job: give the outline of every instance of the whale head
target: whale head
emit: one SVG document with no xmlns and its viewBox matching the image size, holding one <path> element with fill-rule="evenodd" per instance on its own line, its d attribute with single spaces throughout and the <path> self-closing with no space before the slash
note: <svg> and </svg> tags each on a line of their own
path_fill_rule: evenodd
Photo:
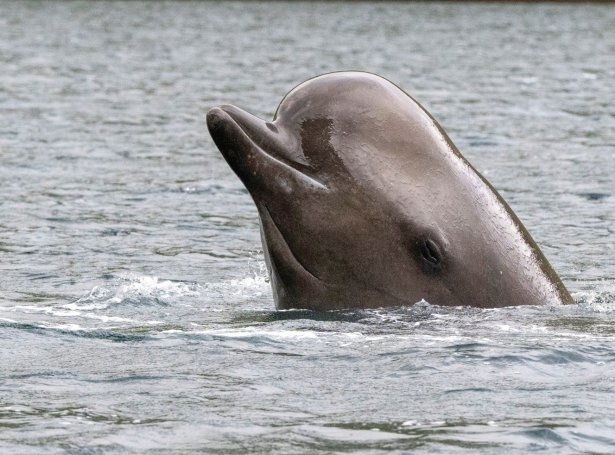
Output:
<svg viewBox="0 0 615 455">
<path fill-rule="evenodd" d="M 491 307 L 572 302 L 570 295 L 520 221 L 493 187 L 464 158 L 434 118 L 410 96 L 388 80 L 369 73 L 341 72 L 318 76 L 299 85 L 283 98 L 272 121 L 265 121 L 229 104 L 216 107 L 207 113 L 207 125 L 214 142 L 252 196 L 259 213 L 263 246 L 276 305 L 278 309 L 301 308 L 319 310 L 407 305 L 423 300 L 435 305 Z"/>
</svg>

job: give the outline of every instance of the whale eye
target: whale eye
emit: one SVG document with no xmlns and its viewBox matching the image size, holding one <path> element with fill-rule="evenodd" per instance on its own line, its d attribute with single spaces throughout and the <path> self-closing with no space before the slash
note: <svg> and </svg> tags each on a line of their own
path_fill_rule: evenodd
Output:
<svg viewBox="0 0 615 455">
<path fill-rule="evenodd" d="M 440 270 L 441 267 L 442 257 L 439 246 L 432 240 L 427 238 L 425 239 L 419 240 L 418 245 L 420 255 L 423 263 L 425 267 L 428 271 L 433 271 Z"/>
<path fill-rule="evenodd" d="M 266 122 L 265 124 L 267 128 L 271 131 L 275 133 L 279 132 L 278 131 L 277 127 L 272 123 L 270 122 Z"/>
</svg>

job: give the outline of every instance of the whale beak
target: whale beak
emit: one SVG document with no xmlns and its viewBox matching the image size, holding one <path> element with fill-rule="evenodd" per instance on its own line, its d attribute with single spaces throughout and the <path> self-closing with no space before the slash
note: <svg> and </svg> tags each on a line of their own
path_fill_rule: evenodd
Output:
<svg viewBox="0 0 615 455">
<path fill-rule="evenodd" d="M 261 119 L 237 107 L 230 105 L 223 105 L 210 109 L 207 115 L 207 123 L 209 131 L 217 145 L 222 144 L 227 140 L 233 138 L 233 130 L 238 127 L 245 133 L 245 135 L 259 147 L 269 151 L 273 148 L 280 148 L 275 139 L 276 127 L 272 124 Z M 221 148 L 223 155 L 226 149 Z"/>
<path fill-rule="evenodd" d="M 267 122 L 241 109 L 231 105 L 223 105 L 210 109 L 207 115 L 207 126 L 213 140 L 228 164 L 239 177 L 254 198 L 266 193 L 279 193 L 279 191 L 291 191 L 310 186 L 326 187 L 320 182 L 309 175 L 309 167 L 296 158 L 294 152 L 297 147 L 274 123 Z"/>
</svg>

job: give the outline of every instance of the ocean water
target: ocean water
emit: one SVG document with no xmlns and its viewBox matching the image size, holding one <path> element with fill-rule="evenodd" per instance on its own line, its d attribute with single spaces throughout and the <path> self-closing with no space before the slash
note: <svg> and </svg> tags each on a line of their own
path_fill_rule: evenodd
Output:
<svg viewBox="0 0 615 455">
<path fill-rule="evenodd" d="M 613 5 L 441 3 L 269 2 L 6 2 L 0 2 L 0 337 L 0 452 L 20 454 L 193 453 L 233 454 L 256 453 L 611 453 L 615 452 L 615 9 Z M 264 118 L 271 117 L 283 95 L 299 82 L 321 73 L 349 69 L 367 70 L 389 78 L 414 96 L 437 118 L 466 157 L 502 193 L 544 251 L 578 303 L 567 307 L 525 307 L 490 310 L 439 307 L 422 301 L 411 307 L 320 313 L 299 310 L 275 312 L 264 265 L 256 211 L 249 196 L 209 139 L 204 123 L 205 111 L 219 103 L 233 103 Z"/>
</svg>

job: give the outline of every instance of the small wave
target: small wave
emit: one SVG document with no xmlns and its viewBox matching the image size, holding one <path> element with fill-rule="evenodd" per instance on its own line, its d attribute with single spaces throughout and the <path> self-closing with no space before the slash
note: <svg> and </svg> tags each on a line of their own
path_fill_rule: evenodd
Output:
<svg viewBox="0 0 615 455">
<path fill-rule="evenodd" d="M 598 313 L 610 313 L 615 312 L 615 282 L 602 282 L 594 287 L 592 290 L 578 292 L 573 294 L 573 298 L 578 304 L 581 309 Z"/>
<path fill-rule="evenodd" d="M 112 322 L 119 323 L 136 323 L 148 325 L 154 325 L 163 324 L 163 322 L 157 320 L 139 321 L 129 318 L 114 316 L 110 316 L 75 310 L 68 310 L 64 309 L 68 305 L 63 305 L 58 307 L 54 306 L 43 306 L 21 305 L 17 305 L 9 308 L 13 312 L 20 312 L 28 314 L 41 314 L 65 318 L 77 317 L 101 321 L 101 322 L 106 323 Z"/>
<path fill-rule="evenodd" d="M 30 303 L 18 305 L 0 307 L 0 313 L 14 320 L 43 328 L 54 328 L 76 332 L 81 330 L 116 329 L 129 330 L 136 327 L 150 332 L 177 326 L 182 329 L 191 325 L 203 328 L 194 322 L 202 320 L 201 312 L 224 314 L 229 311 L 229 304 L 244 308 L 256 304 L 262 306 L 262 302 L 270 303 L 267 292 L 270 288 L 264 277 L 260 275 L 251 274 L 241 278 L 203 284 L 162 279 L 153 276 L 129 275 L 113 278 L 106 283 L 95 286 L 87 293 L 74 301 L 43 304 Z M 212 317 L 208 315 L 207 320 L 211 321 Z"/>
<path fill-rule="evenodd" d="M 133 305 L 170 305 L 186 297 L 203 297 L 207 300 L 225 300 L 238 298 L 258 298 L 268 293 L 269 287 L 265 276 L 253 274 L 247 277 L 203 284 L 159 279 L 158 277 L 146 276 L 128 276 L 120 278 L 118 283 L 114 283 L 110 286 L 96 286 L 84 296 L 73 302 L 61 305 L 62 309 L 79 311 L 96 310 L 104 310 L 114 306 Z"/>
<path fill-rule="evenodd" d="M 209 283 L 202 286 L 202 289 L 210 293 L 215 293 L 225 297 L 232 296 L 259 297 L 266 293 L 269 289 L 269 285 L 265 277 L 259 276 L 250 276 L 240 279 L 233 279 L 215 283 Z"/>
<path fill-rule="evenodd" d="M 401 433 L 384 431 L 377 427 L 365 429 L 347 428 L 343 426 L 330 426 L 302 425 L 294 431 L 316 442 L 321 443 L 325 441 L 328 443 L 355 444 L 382 443 L 386 441 L 396 440 L 411 439 L 411 436 Z"/>
<path fill-rule="evenodd" d="M 96 286 L 86 295 L 73 302 L 63 305 L 62 308 L 81 311 L 106 309 L 112 306 L 127 304 L 132 305 L 168 304 L 180 297 L 191 296 L 198 296 L 200 292 L 200 285 L 193 283 L 189 283 L 166 280 L 161 280 L 157 277 L 143 276 L 129 276 L 119 279 L 127 283 L 110 287 Z"/>
<path fill-rule="evenodd" d="M 82 338 L 89 338 L 106 340 L 119 342 L 140 341 L 146 340 L 151 338 L 149 334 L 120 332 L 112 328 L 90 328 L 71 323 L 67 324 L 52 324 L 44 322 L 37 324 L 20 322 L 4 318 L 0 318 L 0 327 L 14 329 L 44 335 L 67 335 Z"/>
<path fill-rule="evenodd" d="M 340 335 L 335 332 L 328 332 L 301 330 L 261 330 L 250 328 L 239 328 L 237 329 L 229 329 L 193 330 L 187 331 L 175 329 L 167 330 L 159 332 L 160 335 L 177 335 L 204 336 L 217 338 L 240 339 L 256 339 L 278 341 L 301 340 L 310 339 L 315 340 L 319 340 L 328 335 Z M 359 334 L 345 333 L 347 337 L 354 338 L 361 335 Z"/>
</svg>

